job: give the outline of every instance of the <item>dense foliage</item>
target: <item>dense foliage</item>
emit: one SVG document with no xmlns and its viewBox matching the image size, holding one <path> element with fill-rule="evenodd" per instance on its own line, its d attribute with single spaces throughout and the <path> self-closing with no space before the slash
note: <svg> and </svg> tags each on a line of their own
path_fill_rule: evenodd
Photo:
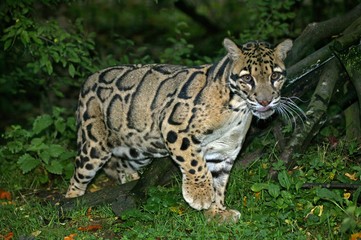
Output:
<svg viewBox="0 0 361 240">
<path fill-rule="evenodd" d="M 0 40 L 0 135 L 0 188 L 9 188 L 13 191 L 35 188 L 66 183 L 72 173 L 76 141 L 74 113 L 81 84 L 88 75 L 102 68 L 122 63 L 166 63 L 192 65 L 215 62 L 224 52 L 221 42 L 224 37 L 230 37 L 240 43 L 256 39 L 276 43 L 285 38 L 296 38 L 309 23 L 327 19 L 346 12 L 356 5 L 351 1 L 339 1 L 319 0 L 310 1 L 292 0 L 279 1 L 275 0 L 206 1 L 175 0 L 167 1 L 122 1 L 26 0 L 22 1 L 4 0 L 0 2 L 0 28 L 2 32 Z M 231 201 L 233 205 L 248 207 L 242 214 L 255 214 L 246 218 L 241 228 L 252 227 L 259 228 L 268 221 L 260 216 L 261 205 L 276 209 L 282 219 L 273 216 L 271 226 L 281 228 L 279 235 L 288 227 L 300 235 L 307 234 L 306 227 L 313 229 L 327 223 L 328 231 L 320 231 L 320 236 L 333 231 L 345 233 L 360 231 L 360 208 L 354 203 L 358 201 L 345 196 L 342 190 L 336 193 L 329 190 L 319 189 L 306 192 L 313 200 L 306 199 L 300 192 L 300 187 L 304 182 L 317 178 L 317 170 L 321 173 L 320 179 L 326 182 L 330 174 L 337 175 L 338 169 L 343 173 L 353 172 L 357 178 L 361 175 L 361 169 L 357 167 L 344 168 L 341 160 L 357 152 L 357 146 L 351 145 L 346 149 L 342 147 L 334 149 L 333 162 L 322 159 L 322 154 L 326 154 L 328 150 L 313 149 L 310 156 L 301 158 L 308 163 L 307 170 L 297 169 L 291 177 L 282 166 L 276 164 L 281 171 L 276 182 L 266 180 L 265 168 L 270 164 L 264 159 L 251 167 L 234 180 L 247 181 L 248 192 L 236 193 Z M 120 231 L 130 228 L 137 232 L 128 232 L 123 236 L 130 239 L 143 232 L 144 237 L 154 237 L 165 233 L 144 233 L 158 224 L 151 222 L 152 216 L 159 214 L 162 220 L 165 216 L 179 217 L 192 211 L 183 205 L 173 203 L 181 201 L 180 196 L 166 198 L 171 193 L 180 192 L 177 186 L 175 190 L 157 189 L 143 209 L 128 213 L 122 221 L 132 220 L 136 223 L 145 219 L 144 228 L 128 222 L 124 226 L 116 222 L 109 223 Z M 333 136 L 340 136 L 345 129 L 324 128 L 322 140 L 330 136 L 327 132 L 332 131 Z M 196 233 L 189 229 L 192 224 L 188 218 L 182 231 L 183 236 L 194 237 Z M 251 144 L 249 148 L 259 145 L 269 146 L 272 153 L 272 141 L 267 137 Z M 263 237 L 271 231 L 270 227 L 259 233 Z M 227 236 L 231 238 L 237 237 L 224 227 Z M 166 205 L 167 213 L 159 209 L 158 204 Z M 305 225 L 300 226 L 302 216 L 307 216 Z M 246 238 L 253 235 L 249 232 L 241 232 Z M 0 229 L 11 230 L 9 226 L 0 225 Z M 270 153 L 272 159 L 277 159 L 276 154 Z M 330 210 L 325 207 L 331 205 L 336 208 Z M 13 211 L 12 206 L 7 206 L 9 212 Z M 231 186 L 239 187 L 232 181 Z M 200 221 L 199 216 L 191 215 Z M 20 219 L 25 220 L 19 212 Z"/>
</svg>

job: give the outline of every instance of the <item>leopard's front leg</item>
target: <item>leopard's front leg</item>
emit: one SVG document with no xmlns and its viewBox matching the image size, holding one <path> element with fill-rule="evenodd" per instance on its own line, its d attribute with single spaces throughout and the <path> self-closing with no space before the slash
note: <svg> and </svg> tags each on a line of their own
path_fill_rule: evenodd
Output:
<svg viewBox="0 0 361 240">
<path fill-rule="evenodd" d="M 170 130 L 164 133 L 166 144 L 172 158 L 179 166 L 183 176 L 182 185 L 182 189 L 183 197 L 190 206 L 198 210 L 205 209 L 209 209 L 214 200 L 214 192 L 212 175 L 208 168 L 203 156 L 199 143 L 195 139 L 195 138 L 185 133 L 180 133 Z"/>
<path fill-rule="evenodd" d="M 215 159 L 217 160 L 208 160 L 207 164 L 212 174 L 213 180 L 213 184 L 215 191 L 215 199 L 209 209 L 205 211 L 205 215 L 208 220 L 215 220 L 221 222 L 238 222 L 241 214 L 238 210 L 231 209 L 227 209 L 224 204 L 225 194 L 227 184 L 230 172 L 234 162 L 234 160 L 230 159 L 221 160 Z"/>
<path fill-rule="evenodd" d="M 184 198 L 190 206 L 198 210 L 209 209 L 214 200 L 215 195 L 213 188 L 212 177 L 209 171 L 205 169 L 203 173 L 196 174 L 190 173 L 190 174 L 185 171 L 183 167 L 181 167 L 182 175 L 183 173 L 182 190 L 183 196 Z"/>
</svg>

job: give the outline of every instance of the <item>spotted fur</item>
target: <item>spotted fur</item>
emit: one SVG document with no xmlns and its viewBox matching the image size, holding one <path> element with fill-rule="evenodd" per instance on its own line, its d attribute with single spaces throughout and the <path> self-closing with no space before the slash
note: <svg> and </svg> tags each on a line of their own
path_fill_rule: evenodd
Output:
<svg viewBox="0 0 361 240">
<path fill-rule="evenodd" d="M 170 156 L 180 168 L 183 177 L 182 184 L 183 197 L 190 206 L 198 210 L 206 209 L 206 215 L 210 217 L 217 216 L 226 221 L 237 221 L 241 215 L 238 211 L 226 209 L 224 205 L 225 190 L 232 166 L 241 148 L 253 116 L 264 119 L 272 115 L 281 101 L 280 90 L 285 80 L 285 67 L 283 61 L 292 46 L 292 40 L 286 40 L 274 48 L 263 42 L 252 42 L 239 47 L 229 39 L 225 39 L 223 43 L 227 51 L 226 56 L 217 63 L 194 67 L 179 66 L 162 64 L 140 65 L 122 65 L 105 69 L 90 76 L 83 86 L 80 95 L 77 113 L 78 127 L 78 151 L 75 172 L 70 184 L 66 197 L 70 198 L 83 195 L 89 182 L 93 179 L 97 171 L 103 167 L 108 174 L 123 182 L 138 178 L 138 170 L 150 163 L 152 159 L 166 156 Z"/>
</svg>

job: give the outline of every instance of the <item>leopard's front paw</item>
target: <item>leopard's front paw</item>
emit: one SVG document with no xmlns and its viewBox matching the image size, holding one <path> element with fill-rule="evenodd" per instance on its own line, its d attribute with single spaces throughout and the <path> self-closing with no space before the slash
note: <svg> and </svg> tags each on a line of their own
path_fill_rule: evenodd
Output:
<svg viewBox="0 0 361 240">
<path fill-rule="evenodd" d="M 183 196 L 187 203 L 193 208 L 199 210 L 204 209 L 208 209 L 211 205 L 214 199 L 215 194 L 214 192 L 212 180 L 210 177 L 205 180 L 206 181 L 193 183 L 194 182 L 184 180 L 183 183 L 182 188 Z"/>
<path fill-rule="evenodd" d="M 232 209 L 227 209 L 223 210 L 212 208 L 204 212 L 205 218 L 206 216 L 207 221 L 215 221 L 220 223 L 229 222 L 237 223 L 239 220 L 241 215 L 239 211 Z"/>
</svg>

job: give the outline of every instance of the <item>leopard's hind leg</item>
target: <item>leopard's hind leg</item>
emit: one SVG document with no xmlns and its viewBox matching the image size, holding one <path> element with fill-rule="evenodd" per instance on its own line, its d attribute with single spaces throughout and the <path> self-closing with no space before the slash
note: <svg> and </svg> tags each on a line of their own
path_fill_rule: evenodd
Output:
<svg viewBox="0 0 361 240">
<path fill-rule="evenodd" d="M 77 111 L 78 123 L 78 137 L 77 135 L 78 153 L 75 163 L 75 170 L 65 197 L 72 198 L 80 196 L 84 194 L 88 184 L 94 177 L 96 173 L 110 158 L 112 154 L 108 146 L 107 145 L 108 135 L 99 104 L 94 98 L 90 98 L 84 105 L 80 103 Z"/>
<path fill-rule="evenodd" d="M 76 162 L 75 171 L 72 178 L 71 177 L 70 185 L 66 194 L 66 198 L 71 198 L 81 196 L 84 194 L 88 184 L 92 180 L 99 169 L 107 162 L 111 155 L 110 153 L 105 152 L 101 150 L 96 146 L 92 146 L 92 143 L 84 142 L 81 153 L 76 157 Z"/>
</svg>

